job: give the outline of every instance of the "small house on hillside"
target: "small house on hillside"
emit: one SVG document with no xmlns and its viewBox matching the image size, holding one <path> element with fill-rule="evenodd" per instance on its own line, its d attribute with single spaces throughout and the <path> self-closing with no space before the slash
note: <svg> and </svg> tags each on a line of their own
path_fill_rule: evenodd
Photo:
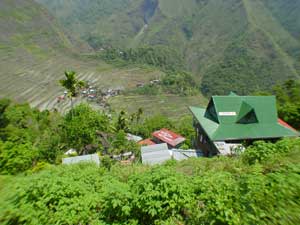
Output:
<svg viewBox="0 0 300 225">
<path fill-rule="evenodd" d="M 160 143 L 166 143 L 170 149 L 175 148 L 179 148 L 180 146 L 186 139 L 180 135 L 173 132 L 167 129 L 164 128 L 158 131 L 153 132 L 152 134 L 154 142 L 159 144 Z"/>
<path fill-rule="evenodd" d="M 163 129 L 156 131 L 152 133 L 152 138 L 146 139 L 138 142 L 140 145 L 145 146 L 149 146 L 159 144 L 166 143 L 169 149 L 178 148 L 183 144 L 186 139 L 180 135 L 173 132 L 165 128 L 161 128 Z"/>
<path fill-rule="evenodd" d="M 194 142 L 196 149 L 201 149 L 205 156 L 222 155 L 226 155 L 231 154 L 232 149 L 236 148 L 245 142 L 250 142 L 257 140 L 276 140 L 285 137 L 292 137 L 299 136 L 298 132 L 290 126 L 278 118 L 276 104 L 276 100 L 275 96 L 239 96 L 233 93 L 228 96 L 213 96 L 208 104 L 207 108 L 193 107 L 189 107 L 194 117 L 194 127 L 196 132 L 195 143 Z"/>
</svg>

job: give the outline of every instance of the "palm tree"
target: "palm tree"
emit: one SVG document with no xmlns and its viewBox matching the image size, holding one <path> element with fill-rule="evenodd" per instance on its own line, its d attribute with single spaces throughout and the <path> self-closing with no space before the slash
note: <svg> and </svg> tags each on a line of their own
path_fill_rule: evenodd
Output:
<svg viewBox="0 0 300 225">
<path fill-rule="evenodd" d="M 71 104 L 71 109 L 73 112 L 73 97 L 76 97 L 78 93 L 79 89 L 85 86 L 85 82 L 77 79 L 76 76 L 76 72 L 72 71 L 65 71 L 65 75 L 66 79 L 62 80 L 59 81 L 60 85 L 67 89 L 68 93 L 68 97 L 70 98 Z"/>
</svg>

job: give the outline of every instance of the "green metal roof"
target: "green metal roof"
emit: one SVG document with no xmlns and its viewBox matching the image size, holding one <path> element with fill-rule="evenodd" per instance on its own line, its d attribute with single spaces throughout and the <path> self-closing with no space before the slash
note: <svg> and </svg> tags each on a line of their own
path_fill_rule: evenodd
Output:
<svg viewBox="0 0 300 225">
<path fill-rule="evenodd" d="M 206 109 L 195 107 L 189 107 L 194 116 L 199 122 L 211 140 L 215 141 L 232 140 L 249 139 L 272 138 L 276 138 L 292 136 L 299 136 L 299 133 L 278 123 L 278 118 L 276 106 L 276 100 L 275 96 L 239 96 L 232 93 L 228 96 L 213 96 L 207 108 Z"/>
</svg>

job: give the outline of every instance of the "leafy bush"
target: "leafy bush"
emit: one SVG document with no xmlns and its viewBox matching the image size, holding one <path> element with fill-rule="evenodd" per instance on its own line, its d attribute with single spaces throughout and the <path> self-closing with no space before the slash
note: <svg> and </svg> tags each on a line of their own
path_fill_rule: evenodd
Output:
<svg viewBox="0 0 300 225">
<path fill-rule="evenodd" d="M 282 140 L 276 143 L 276 144 L 264 142 L 265 141 L 259 141 L 255 142 L 252 146 L 248 147 L 244 153 L 243 153 L 242 157 L 245 162 L 252 164 L 257 162 L 261 162 L 267 160 L 273 156 L 273 157 L 279 154 L 286 153 L 290 152 L 295 146 L 299 145 L 299 141 L 298 139 L 292 140 L 287 140 L 289 139 L 285 140 Z"/>
<path fill-rule="evenodd" d="M 36 162 L 38 158 L 38 150 L 33 146 L 29 143 L 23 144 L 17 144 L 10 142 L 6 142 L 4 143 L 0 141 L 0 168 L 1 174 L 15 174 L 26 171 L 26 170 L 31 168 Z"/>
<path fill-rule="evenodd" d="M 99 140 L 98 140 L 96 132 L 99 131 L 108 131 L 110 127 L 108 118 L 105 114 L 99 113 L 95 111 L 89 106 L 84 104 L 81 104 L 77 106 L 66 115 L 63 125 L 63 132 L 64 130 L 63 139 L 70 149 L 71 148 L 77 149 L 78 153 L 82 154 L 83 149 L 86 145 L 95 144 L 99 144 Z"/>
<path fill-rule="evenodd" d="M 129 184 L 135 197 L 133 201 L 134 208 L 133 209 L 133 216 L 138 219 L 139 223 L 148 224 L 158 224 L 168 219 L 175 217 L 182 221 L 186 217 L 194 198 L 193 190 L 187 178 L 180 174 L 174 173 L 171 169 L 154 168 L 154 169 L 141 175 L 137 175 L 130 178 Z"/>
<path fill-rule="evenodd" d="M 146 118 L 140 123 L 136 124 L 132 124 L 134 125 L 130 127 L 130 130 L 134 133 L 142 136 L 146 138 L 147 137 L 151 137 L 151 135 L 153 132 L 162 128 L 166 128 L 170 129 L 174 128 L 174 124 L 171 120 L 164 116 L 159 114 L 151 117 Z"/>
</svg>

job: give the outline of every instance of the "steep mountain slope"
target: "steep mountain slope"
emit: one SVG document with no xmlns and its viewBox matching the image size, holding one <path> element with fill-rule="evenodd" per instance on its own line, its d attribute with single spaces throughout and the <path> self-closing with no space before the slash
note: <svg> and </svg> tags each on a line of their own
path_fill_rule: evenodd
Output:
<svg viewBox="0 0 300 225">
<path fill-rule="evenodd" d="M 300 1 L 296 0 L 289 0 L 288 2 L 284 0 L 262 0 L 265 5 L 279 22 L 285 27 L 285 29 L 289 31 L 296 39 L 300 39 Z"/>
<path fill-rule="evenodd" d="M 113 20 L 116 14 L 125 8 L 130 6 L 131 8 L 131 4 L 140 0 L 136 0 L 77 0 L 68 1 L 60 0 L 37 0 L 37 2 L 42 3 L 56 16 L 60 19 L 61 23 L 66 27 L 75 35 L 91 42 L 93 42 L 93 38 L 97 35 L 97 41 L 104 42 L 112 41 L 109 39 L 111 32 L 114 32 L 114 28 L 118 28 L 118 32 L 124 33 L 124 29 L 128 28 L 130 32 L 134 32 L 133 28 L 126 25 L 127 20 L 121 21 L 126 27 L 118 27 L 117 23 L 108 23 L 110 19 Z M 98 30 L 107 34 L 104 36 L 99 36 Z M 123 19 L 121 16 L 117 20 Z"/>
<path fill-rule="evenodd" d="M 299 13 L 300 3 L 296 0 L 289 1 L 279 0 L 228 0 L 224 1 L 214 0 L 188 0 L 184 1 L 176 0 L 113 0 L 109 5 L 107 1 L 91 1 L 75 0 L 69 5 L 67 1 L 53 0 L 37 0 L 45 5 L 66 25 L 79 27 L 78 32 L 96 48 L 105 47 L 110 45 L 124 47 L 134 47 L 145 44 L 154 45 L 165 45 L 175 48 L 184 54 L 189 68 L 203 78 L 202 89 L 205 94 L 222 94 L 232 90 L 242 93 L 248 93 L 258 89 L 267 88 L 279 81 L 290 78 L 299 78 L 300 52 L 300 18 Z M 85 3 L 84 13 L 89 19 L 85 20 L 83 16 L 75 14 L 82 3 Z M 81 27 L 85 27 L 84 32 L 80 33 Z"/>
<path fill-rule="evenodd" d="M 98 60 L 89 59 L 78 55 L 78 48 L 73 47 L 75 45 L 81 49 L 85 50 L 84 46 L 80 46 L 82 42 L 78 42 L 73 38 L 70 42 L 70 39 L 52 16 L 42 7 L 34 1 L 30 0 L 0 0 L 0 7 L 0 98 L 7 97 L 22 101 L 29 101 L 32 106 L 37 106 L 42 109 L 50 109 L 57 108 L 63 111 L 69 107 L 68 101 L 58 104 L 56 98 L 64 92 L 58 83 L 58 80 L 63 78 L 64 71 L 72 69 L 78 72 L 80 78 L 91 82 L 100 87 L 117 87 L 115 86 L 133 87 L 140 82 L 145 82 L 152 78 L 159 76 L 162 73 L 158 71 L 145 70 L 137 68 L 117 69 Z"/>
<path fill-rule="evenodd" d="M 236 37 L 225 49 L 223 57 L 221 61 L 213 65 L 207 70 L 203 79 L 202 87 L 203 93 L 214 94 L 220 94 L 224 93 L 221 89 L 236 91 L 243 94 L 271 87 L 279 81 L 290 78 L 299 78 L 299 71 L 296 70 L 299 63 L 299 56 L 297 53 L 300 49 L 300 42 L 297 40 L 286 30 L 280 24 L 264 6 L 260 1 L 252 1 L 244 0 L 242 6 L 245 11 L 245 18 L 247 18 L 247 29 L 241 34 Z"/>
</svg>

